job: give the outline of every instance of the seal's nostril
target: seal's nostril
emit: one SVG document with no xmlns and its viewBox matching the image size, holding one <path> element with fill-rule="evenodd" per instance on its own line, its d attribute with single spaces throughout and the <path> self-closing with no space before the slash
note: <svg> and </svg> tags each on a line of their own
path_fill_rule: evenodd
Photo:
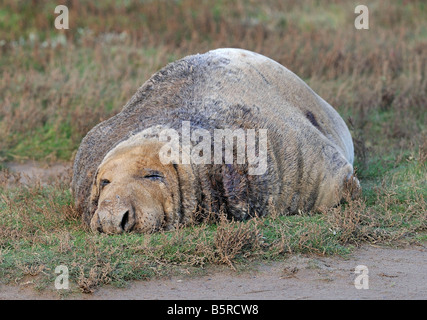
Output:
<svg viewBox="0 0 427 320">
<path fill-rule="evenodd" d="M 122 230 L 125 230 L 125 227 L 129 220 L 129 211 L 126 211 L 126 212 L 123 216 L 120 226 L 121 226 Z"/>
</svg>

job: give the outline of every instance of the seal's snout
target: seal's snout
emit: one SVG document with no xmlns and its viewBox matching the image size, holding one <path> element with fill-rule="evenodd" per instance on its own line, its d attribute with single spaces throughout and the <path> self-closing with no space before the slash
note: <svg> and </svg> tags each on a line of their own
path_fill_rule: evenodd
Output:
<svg viewBox="0 0 427 320">
<path fill-rule="evenodd" d="M 120 225 L 121 229 L 125 232 L 128 232 L 132 230 L 132 229 L 135 224 L 135 216 L 133 211 L 129 210 L 128 210 L 123 214 L 122 219 Z"/>
<path fill-rule="evenodd" d="M 127 205 L 129 206 L 124 205 L 114 206 L 113 202 L 109 200 L 104 200 L 96 211 L 92 219 L 91 223 L 91 227 L 92 231 L 97 232 L 103 232 L 109 234 L 119 234 L 125 232 L 131 232 L 136 222 L 135 213 L 131 205 Z"/>
</svg>

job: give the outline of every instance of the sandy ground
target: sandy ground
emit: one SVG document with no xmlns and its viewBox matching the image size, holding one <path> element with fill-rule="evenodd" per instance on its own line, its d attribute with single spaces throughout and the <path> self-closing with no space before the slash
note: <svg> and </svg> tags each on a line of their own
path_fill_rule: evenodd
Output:
<svg viewBox="0 0 427 320">
<path fill-rule="evenodd" d="M 0 299 L 58 299 L 62 298 L 91 300 L 106 299 L 214 299 L 258 300 L 269 299 L 427 299 L 427 243 L 398 248 L 366 246 L 355 250 L 348 258 L 336 257 L 320 257 L 297 255 L 290 257 L 284 261 L 258 265 L 251 271 L 238 273 L 230 269 L 210 268 L 204 276 L 186 276 L 133 282 L 123 289 L 105 286 L 90 294 L 73 293 L 65 296 L 58 293 L 52 283 L 52 288 L 41 293 L 33 289 L 32 281 L 28 279 L 16 285 L 0 285 Z M 59 174 L 69 167 L 63 164 L 42 168 L 30 164 L 18 165 L 10 165 L 12 170 L 25 173 L 30 179 L 36 175 L 45 178 Z M 365 266 L 368 274 L 355 273 L 356 266 Z M 366 288 L 356 289 L 355 282 Z"/>
<path fill-rule="evenodd" d="M 427 299 L 427 248 L 427 244 L 400 248 L 393 248 L 366 246 L 356 250 L 351 256 L 345 259 L 340 257 L 321 257 L 293 256 L 281 262 L 258 265 L 255 270 L 238 273 L 230 269 L 218 271 L 212 268 L 203 276 L 186 276 L 133 282 L 123 289 L 105 286 L 90 294 L 75 293 L 65 296 L 65 299 L 104 300 L 140 299 L 213 300 L 234 299 L 239 300 L 332 299 Z M 20 285 L 0 285 L 0 299 L 60 299 L 61 295 L 52 288 L 41 293 L 33 289 L 31 281 L 27 280 Z M 355 269 L 359 264 L 367 267 L 367 279 L 358 282 L 356 278 L 362 274 L 355 274 Z M 367 284 L 367 289 L 357 289 L 354 282 L 362 284 Z"/>
</svg>

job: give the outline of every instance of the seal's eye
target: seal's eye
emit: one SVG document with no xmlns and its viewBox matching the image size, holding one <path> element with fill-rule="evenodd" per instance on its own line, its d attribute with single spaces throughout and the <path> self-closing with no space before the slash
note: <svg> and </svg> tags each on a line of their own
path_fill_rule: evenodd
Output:
<svg viewBox="0 0 427 320">
<path fill-rule="evenodd" d="M 145 176 L 144 174 L 144 179 L 147 179 L 157 181 L 155 180 L 163 181 L 164 177 L 162 173 L 158 171 L 156 171 L 152 170 L 154 171 L 149 171 Z"/>
<path fill-rule="evenodd" d="M 106 179 L 101 179 L 100 183 L 100 187 L 103 188 L 110 183 L 110 181 Z"/>
</svg>

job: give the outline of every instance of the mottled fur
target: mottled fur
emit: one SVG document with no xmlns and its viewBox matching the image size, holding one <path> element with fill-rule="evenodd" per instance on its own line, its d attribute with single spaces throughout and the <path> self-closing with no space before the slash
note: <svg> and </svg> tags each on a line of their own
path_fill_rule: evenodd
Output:
<svg viewBox="0 0 427 320">
<path fill-rule="evenodd" d="M 138 133 L 151 127 L 181 129 L 182 121 L 190 121 L 192 128 L 215 129 L 268 129 L 268 167 L 264 175 L 248 175 L 247 165 L 175 165 L 180 205 L 175 208 L 178 222 L 188 221 L 195 212 L 203 213 L 224 211 L 230 218 L 245 219 L 254 215 L 263 216 L 273 210 L 285 214 L 332 206 L 340 200 L 345 182 L 353 175 L 353 143 L 347 127 L 342 119 L 332 107 L 314 92 L 297 76 L 278 63 L 264 56 L 241 49 L 218 49 L 207 53 L 189 56 L 168 65 L 152 76 L 135 94 L 120 113 L 94 127 L 83 140 L 75 158 L 72 188 L 78 210 L 82 213 L 84 221 L 89 224 L 99 205 L 96 195 L 92 190 L 96 182 L 95 175 L 106 155 L 120 144 L 133 139 L 135 145 L 143 145 L 151 137 L 142 138 Z"/>
</svg>

